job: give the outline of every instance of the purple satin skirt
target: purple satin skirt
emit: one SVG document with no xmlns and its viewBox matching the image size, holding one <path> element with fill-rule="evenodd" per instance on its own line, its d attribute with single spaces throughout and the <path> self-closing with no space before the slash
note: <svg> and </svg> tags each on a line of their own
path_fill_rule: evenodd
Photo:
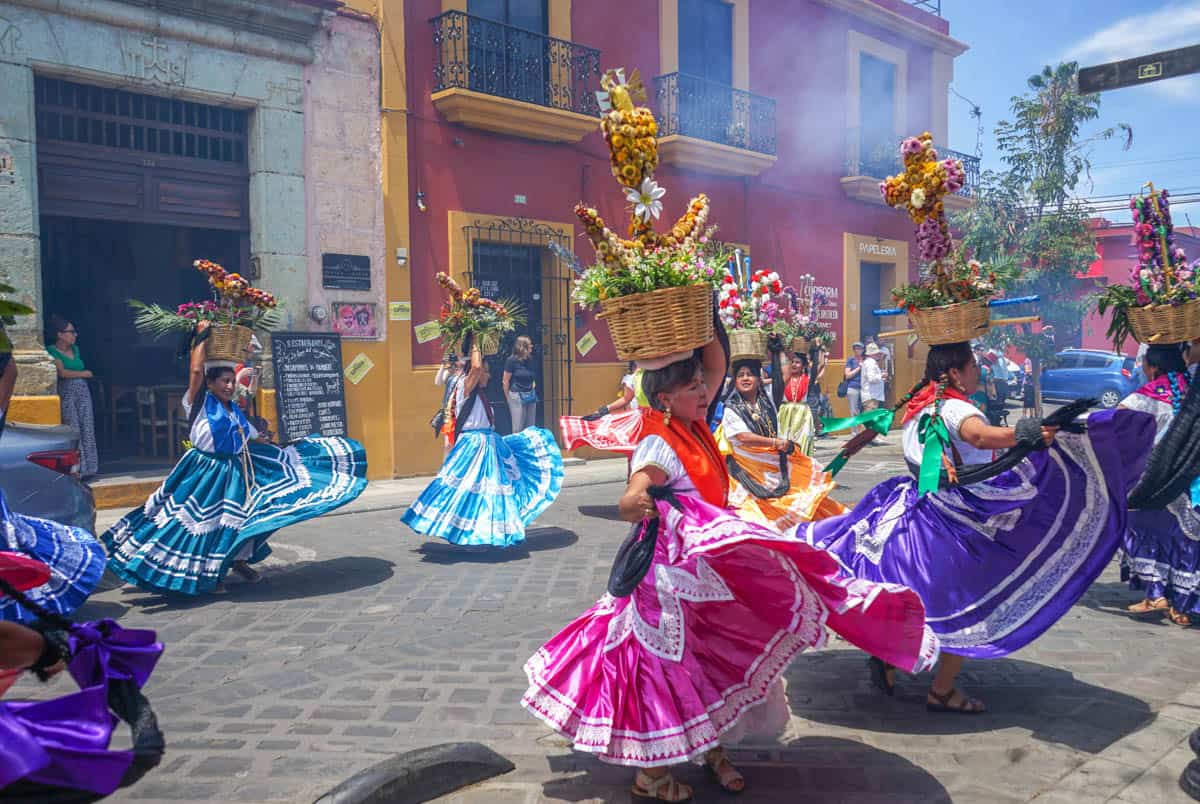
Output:
<svg viewBox="0 0 1200 804">
<path fill-rule="evenodd" d="M 1060 433 L 1051 448 L 1036 452 L 1013 469 L 983 483 L 946 489 L 920 497 L 915 479 L 906 476 L 891 479 L 873 488 L 848 514 L 797 526 L 796 537 L 837 555 L 848 573 L 861 579 L 905 585 L 918 593 L 925 605 L 927 622 L 940 639 L 944 652 L 979 658 L 995 658 L 1014 652 L 1040 636 L 1072 607 L 1109 563 L 1122 543 L 1127 524 L 1126 497 L 1144 469 L 1155 433 L 1154 418 L 1141 412 L 1119 409 L 1090 414 L 1086 434 Z"/>
<path fill-rule="evenodd" d="M 110 711 L 107 699 L 109 680 L 130 680 L 140 688 L 149 677 L 163 649 L 152 630 L 124 630 L 111 619 L 77 626 L 71 636 L 73 656 L 68 668 L 81 690 L 47 701 L 0 701 L 0 789 L 19 781 L 75 789 L 106 795 L 117 789 L 134 759 L 132 751 L 109 751 L 110 738 L 118 720 Z"/>
</svg>

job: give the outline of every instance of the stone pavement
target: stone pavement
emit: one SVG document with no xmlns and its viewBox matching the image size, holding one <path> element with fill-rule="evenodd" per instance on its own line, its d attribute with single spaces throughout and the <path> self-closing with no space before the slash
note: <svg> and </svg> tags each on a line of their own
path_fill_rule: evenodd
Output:
<svg viewBox="0 0 1200 804">
<path fill-rule="evenodd" d="M 80 615 L 116 618 L 129 627 L 156 627 L 168 650 L 147 690 L 167 735 L 168 751 L 160 767 L 110 800 L 125 802 L 172 801 L 307 802 L 353 773 L 394 753 L 445 741 L 478 739 L 514 761 L 515 772 L 442 799 L 455 804 L 628 801 L 629 772 L 578 754 L 520 708 L 524 660 L 547 638 L 589 606 L 603 590 L 613 552 L 627 529 L 614 516 L 624 476 L 623 459 L 571 467 L 562 497 L 534 526 L 526 545 L 507 551 L 456 548 L 417 537 L 399 523 L 399 509 L 420 491 L 422 480 L 375 484 L 351 511 L 280 531 L 260 584 L 229 582 L 224 593 L 197 600 L 170 599 L 126 587 L 97 594 Z M 1117 800 L 1129 804 L 1186 800 L 1175 784 L 1191 724 L 1200 721 L 1200 692 L 1193 687 L 1200 656 L 1196 633 L 1162 621 L 1136 622 L 1119 611 L 1133 596 L 1120 585 L 1114 565 L 1058 625 L 1022 653 L 1002 660 L 968 663 L 963 684 L 992 707 L 981 717 L 931 716 L 921 706 L 929 676 L 903 679 L 893 700 L 872 691 L 861 654 L 841 643 L 798 658 L 786 676 L 793 720 L 781 741 L 736 749 L 751 788 L 742 800 L 757 802 L 1048 802 Z M 843 473 L 838 498 L 849 503 L 874 483 L 901 470 L 897 437 L 890 447 L 869 447 Z M 700 801 L 727 800 L 692 766 L 679 775 L 698 787 Z M 24 682 L 15 693 L 46 694 L 36 683 Z M 822 442 L 821 453 L 828 456 L 836 445 Z"/>
</svg>

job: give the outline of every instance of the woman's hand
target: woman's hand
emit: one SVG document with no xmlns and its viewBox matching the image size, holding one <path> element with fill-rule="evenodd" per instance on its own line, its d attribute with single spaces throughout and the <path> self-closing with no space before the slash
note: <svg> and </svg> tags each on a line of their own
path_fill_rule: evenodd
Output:
<svg viewBox="0 0 1200 804">
<path fill-rule="evenodd" d="M 1041 431 L 1043 440 L 1047 446 L 1051 445 L 1059 429 L 1057 426 L 1042 426 Z"/>
<path fill-rule="evenodd" d="M 631 490 L 622 496 L 618 504 L 618 510 L 623 521 L 636 522 L 657 518 L 658 514 L 655 502 L 646 490 L 637 491 Z"/>
<path fill-rule="evenodd" d="M 203 319 L 197 322 L 196 327 L 197 332 L 202 332 L 210 328 L 212 322 L 205 319 Z"/>
<path fill-rule="evenodd" d="M 94 377 L 94 373 L 90 370 L 84 370 L 80 372 L 80 377 L 87 379 L 91 379 Z"/>
</svg>

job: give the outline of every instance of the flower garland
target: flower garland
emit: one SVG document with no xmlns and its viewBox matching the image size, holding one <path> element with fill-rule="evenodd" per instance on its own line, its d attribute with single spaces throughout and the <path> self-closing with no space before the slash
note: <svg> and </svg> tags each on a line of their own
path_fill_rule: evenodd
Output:
<svg viewBox="0 0 1200 804">
<path fill-rule="evenodd" d="M 1115 284 L 1106 286 L 1096 298 L 1096 309 L 1102 316 L 1113 310 L 1107 334 L 1118 349 L 1132 333 L 1127 310 L 1139 307 L 1182 304 L 1200 298 L 1200 263 L 1188 263 L 1184 250 L 1175 244 L 1169 192 L 1165 189 L 1157 190 L 1148 182 L 1146 193 L 1130 200 L 1138 260 L 1130 272 L 1128 285 Z"/>
<path fill-rule="evenodd" d="M 606 72 L 601 81 L 602 90 L 597 93 L 601 111 L 601 129 L 610 153 L 611 172 L 622 187 L 631 212 L 627 238 L 610 229 L 595 208 L 581 202 L 574 209 L 594 247 L 597 263 L 581 272 L 571 296 L 584 309 L 608 299 L 665 288 L 707 283 L 715 287 L 720 281 L 720 266 L 725 258 L 711 238 L 714 229 L 708 227 L 709 199 L 702 193 L 691 199 L 684 214 L 665 232 L 656 232 L 651 223 L 661 217 L 666 190 L 652 179 L 659 162 L 657 142 L 658 126 L 652 111 L 643 105 L 648 96 L 637 69 L 627 79 L 622 68 Z"/>
<path fill-rule="evenodd" d="M 222 266 L 210 260 L 198 259 L 192 264 L 196 270 L 206 275 L 214 298 L 201 302 L 187 302 L 179 305 L 173 310 L 154 304 L 149 304 L 132 299 L 127 302 L 135 311 L 135 328 L 157 338 L 172 332 L 193 330 L 198 321 L 208 321 L 216 325 L 243 326 L 265 332 L 277 327 L 281 319 L 277 311 L 278 302 L 272 293 L 253 287 L 240 273 L 226 271 Z"/>
<path fill-rule="evenodd" d="M 525 323 L 525 316 L 520 304 L 511 300 L 493 300 L 482 296 L 478 288 L 470 287 L 465 290 L 452 278 L 443 272 L 438 272 L 434 278 L 447 295 L 447 300 L 441 307 L 439 315 L 439 327 L 444 348 L 448 351 L 462 346 L 469 335 L 478 344 L 480 339 L 488 340 L 493 345 L 498 345 L 501 337 Z"/>
</svg>

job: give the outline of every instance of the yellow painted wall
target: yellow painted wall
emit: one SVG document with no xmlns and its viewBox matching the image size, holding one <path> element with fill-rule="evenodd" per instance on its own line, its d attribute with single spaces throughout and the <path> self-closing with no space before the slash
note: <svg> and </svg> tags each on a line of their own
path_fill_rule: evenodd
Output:
<svg viewBox="0 0 1200 804">
<path fill-rule="evenodd" d="M 586 415 L 617 399 L 620 392 L 620 382 L 626 371 L 626 363 L 606 362 L 587 364 L 573 363 L 572 410 L 573 415 Z M 615 457 L 613 453 L 602 452 L 586 446 L 568 453 L 574 456 L 586 459 Z"/>
<path fill-rule="evenodd" d="M 22 423 L 42 425 L 57 425 L 62 424 L 60 398 L 56 395 L 44 396 L 14 396 L 11 400 L 6 420 L 16 423 Z"/>
</svg>

